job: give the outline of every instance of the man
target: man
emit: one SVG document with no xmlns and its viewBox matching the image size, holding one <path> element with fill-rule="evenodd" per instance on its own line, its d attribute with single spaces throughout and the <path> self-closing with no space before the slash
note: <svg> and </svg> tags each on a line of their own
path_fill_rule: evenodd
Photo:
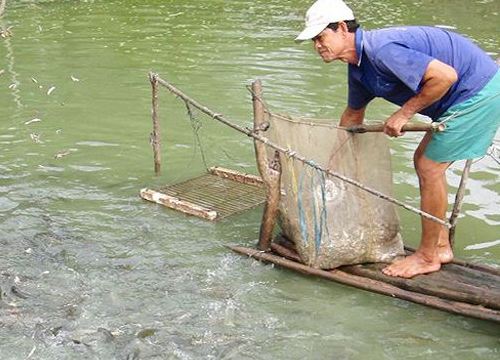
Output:
<svg viewBox="0 0 500 360">
<path fill-rule="evenodd" d="M 445 172 L 453 161 L 483 156 L 491 144 L 500 123 L 500 72 L 494 61 L 469 40 L 455 33 L 432 27 L 400 27 L 369 31 L 364 31 L 360 29 L 350 8 L 341 0 L 317 0 L 307 12 L 305 30 L 296 37 L 297 41 L 312 40 L 316 50 L 326 64 L 337 59 L 348 64 L 348 104 L 340 119 L 340 126 L 350 126 L 363 123 L 366 105 L 375 97 L 381 97 L 401 107 L 385 121 L 384 133 L 393 137 L 401 136 L 403 126 L 417 113 L 426 115 L 438 122 L 445 121 L 446 129 L 439 133 L 426 133 L 414 154 L 414 164 L 419 180 L 422 210 L 444 220 L 447 208 L 447 186 Z M 438 271 L 442 264 L 450 262 L 453 258 L 446 228 L 435 222 L 422 218 L 421 244 L 415 253 L 386 267 L 383 271 L 386 275 L 408 278 L 421 274 Z"/>
</svg>

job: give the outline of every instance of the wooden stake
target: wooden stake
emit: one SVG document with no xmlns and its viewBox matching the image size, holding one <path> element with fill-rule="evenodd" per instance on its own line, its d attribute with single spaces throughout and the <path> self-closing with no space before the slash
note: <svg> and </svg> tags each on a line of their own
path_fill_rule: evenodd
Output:
<svg viewBox="0 0 500 360">
<path fill-rule="evenodd" d="M 261 142 L 254 139 L 254 144 L 256 155 L 258 169 L 266 187 L 266 203 L 264 209 L 261 225 L 258 244 L 257 245 L 258 249 L 266 251 L 270 249 L 274 229 L 279 211 L 279 204 L 281 192 L 281 168 L 279 151 L 275 151 L 274 158 L 271 164 L 268 160 L 266 146 Z M 262 86 L 259 79 L 252 83 L 254 119 L 254 132 L 267 131 L 268 125 L 265 121 L 265 117 L 264 106 L 262 102 Z"/>
<path fill-rule="evenodd" d="M 258 246 L 257 244 L 258 249 L 268 251 L 270 248 L 273 236 L 273 232 L 279 213 L 279 205 L 281 193 L 281 169 L 280 156 L 278 151 L 275 151 L 274 159 L 268 168 L 268 177 L 266 185 L 266 201 L 262 218 Z"/>
<path fill-rule="evenodd" d="M 462 206 L 463 200 L 465 193 L 465 187 L 469 176 L 470 170 L 472 163 L 472 159 L 468 159 L 465 164 L 460 183 L 459 187 L 456 194 L 454 206 L 449 221 L 450 225 L 449 234 L 449 239 L 450 245 L 453 249 L 454 243 L 454 239 L 456 230 L 456 226 L 459 214 Z"/>
<path fill-rule="evenodd" d="M 155 175 L 159 176 L 161 172 L 161 144 L 160 131 L 159 114 L 158 91 L 158 74 L 150 72 L 149 77 L 151 83 L 152 89 L 152 109 L 153 131 L 150 139 L 154 154 L 154 165 Z"/>
</svg>

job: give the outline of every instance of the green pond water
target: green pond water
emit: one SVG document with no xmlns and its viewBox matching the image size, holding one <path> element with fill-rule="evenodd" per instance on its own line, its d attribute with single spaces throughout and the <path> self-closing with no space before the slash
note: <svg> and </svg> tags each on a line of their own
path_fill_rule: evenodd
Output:
<svg viewBox="0 0 500 360">
<path fill-rule="evenodd" d="M 242 126 L 251 125 L 251 101 L 246 86 L 255 78 L 262 79 L 268 104 L 277 112 L 321 118 L 338 118 L 346 103 L 346 68 L 344 64 L 323 64 L 309 43 L 295 44 L 293 39 L 300 30 L 309 1 L 245 0 L 173 1 L 33 1 L 7 1 L 7 12 L 0 20 L 2 28 L 11 27 L 12 36 L 0 40 L 0 359 L 498 359 L 500 355 L 500 325 L 445 313 L 422 306 L 278 269 L 231 253 L 225 244 L 254 245 L 258 236 L 262 207 L 213 224 L 140 200 L 139 189 L 183 180 L 204 173 L 204 164 L 191 126 L 197 126 L 206 163 L 255 173 L 252 141 L 196 112 L 194 123 L 189 122 L 183 103 L 165 91 L 160 95 L 163 150 L 163 175 L 155 178 L 149 141 L 151 92 L 147 74 L 152 69 L 194 98 Z M 402 24 L 442 25 L 468 35 L 495 59 L 500 48 L 500 0 L 385 1 L 350 1 L 365 29 Z M 474 164 L 457 233 L 456 256 L 500 267 L 499 165 L 488 156 Z M 421 135 L 411 134 L 391 141 L 396 197 L 418 207 L 417 181 L 412 165 L 412 154 Z M 401 210 L 402 235 L 410 246 L 418 244 L 420 227 L 418 216 Z M 381 121 L 395 110 L 395 106 L 376 100 L 369 108 L 367 118 Z M 463 163 L 456 164 L 449 170 L 450 194 L 456 192 Z"/>
</svg>

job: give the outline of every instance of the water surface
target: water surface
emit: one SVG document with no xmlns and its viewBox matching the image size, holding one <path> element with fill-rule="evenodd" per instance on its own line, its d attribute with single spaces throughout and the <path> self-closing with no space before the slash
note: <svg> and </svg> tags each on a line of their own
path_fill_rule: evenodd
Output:
<svg viewBox="0 0 500 360">
<path fill-rule="evenodd" d="M 268 0 L 154 1 L 10 1 L 0 26 L 12 26 L 13 37 L 0 40 L 0 130 L 0 359 L 199 359 L 277 359 L 404 359 L 497 359 L 500 350 L 498 325 L 444 313 L 420 306 L 274 268 L 230 253 L 224 245 L 256 243 L 262 208 L 213 224 L 144 202 L 137 196 L 140 188 L 183 180 L 205 172 L 200 147 L 208 165 L 219 165 L 255 173 L 252 143 L 248 139 L 196 113 L 191 122 L 182 103 L 167 93 L 160 95 L 164 165 L 162 177 L 154 178 L 149 136 L 151 129 L 148 71 L 154 70 L 193 97 L 241 125 L 251 124 L 251 102 L 246 86 L 256 77 L 263 80 L 267 102 L 276 112 L 337 119 L 345 106 L 346 74 L 345 64 L 323 64 L 308 43 L 297 45 L 292 40 L 302 27 L 302 19 L 309 2 Z M 499 56 L 499 1 L 361 1 L 352 4 L 366 29 L 403 24 L 445 25 L 472 38 L 494 57 Z M 488 156 L 474 164 L 457 235 L 456 254 L 468 260 L 500 266 L 499 166 Z M 408 135 L 392 142 L 396 197 L 418 207 L 417 183 L 410 159 L 421 135 Z M 418 243 L 419 219 L 413 214 L 400 211 L 403 235 L 409 245 Z M 393 112 L 396 107 L 378 100 L 369 107 L 368 118 L 382 120 Z M 456 190 L 463 164 L 458 162 L 449 172 L 451 194 Z M 200 128 L 201 145 L 197 144 L 192 128 Z"/>
</svg>

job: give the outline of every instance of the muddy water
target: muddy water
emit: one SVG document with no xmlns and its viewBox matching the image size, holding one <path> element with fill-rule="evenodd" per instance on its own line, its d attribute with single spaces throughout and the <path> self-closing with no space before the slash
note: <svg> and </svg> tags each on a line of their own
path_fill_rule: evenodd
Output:
<svg viewBox="0 0 500 360">
<path fill-rule="evenodd" d="M 256 77 L 263 79 L 268 104 L 279 112 L 310 116 L 338 118 L 345 103 L 346 84 L 344 64 L 323 65 L 308 44 L 296 45 L 292 39 L 301 28 L 307 1 L 236 1 L 10 1 L 0 25 L 11 28 L 13 35 L 0 41 L 0 165 L 0 359 L 223 359 L 330 359 L 390 359 L 411 358 L 496 359 L 500 350 L 498 325 L 451 315 L 405 302 L 274 269 L 230 253 L 223 245 L 232 243 L 252 245 L 257 239 L 261 208 L 212 224 L 149 204 L 138 199 L 139 188 L 182 180 L 204 172 L 201 149 L 208 165 L 221 165 L 249 172 L 255 172 L 251 141 L 197 114 L 190 121 L 182 104 L 167 93 L 160 96 L 164 147 L 164 172 L 160 178 L 153 177 L 150 145 L 150 91 L 146 73 L 153 69 L 195 98 L 244 126 L 251 118 L 250 98 L 245 86 Z M 445 25 L 470 36 L 492 56 L 499 56 L 499 1 L 357 1 L 354 6 L 365 28 L 404 24 Z M 488 156 L 474 164 L 457 238 L 457 255 L 470 260 L 500 266 L 499 166 Z M 409 135 L 392 142 L 397 197 L 418 206 L 417 184 L 410 160 L 420 135 Z M 410 245 L 418 242 L 419 223 L 416 215 L 400 212 L 404 238 Z M 378 100 L 369 108 L 369 119 L 384 119 L 395 107 Z M 451 190 L 457 189 L 462 163 L 450 169 Z M 197 143 L 193 128 L 197 129 L 202 144 Z"/>
</svg>

